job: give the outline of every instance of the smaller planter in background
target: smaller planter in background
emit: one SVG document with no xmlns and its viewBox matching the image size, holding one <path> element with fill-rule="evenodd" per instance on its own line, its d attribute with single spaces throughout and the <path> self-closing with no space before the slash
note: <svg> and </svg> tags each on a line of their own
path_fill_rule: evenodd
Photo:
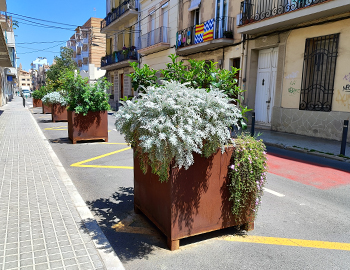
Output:
<svg viewBox="0 0 350 270">
<path fill-rule="evenodd" d="M 43 108 L 43 113 L 52 113 L 53 109 L 53 105 L 66 106 L 67 104 L 66 100 L 62 95 L 60 92 L 50 92 L 52 93 L 48 93 L 42 98 Z M 64 114 L 64 109 L 62 108 L 59 109 L 57 106 L 56 110 L 56 114 Z M 52 117 L 53 122 L 54 121 L 54 117 Z"/>
<path fill-rule="evenodd" d="M 91 112 L 91 111 L 84 115 L 81 113 L 77 113 L 73 111 L 68 111 L 68 134 L 74 145 L 77 141 L 86 140 L 103 140 L 108 143 L 108 115 L 107 111 Z"/>
<path fill-rule="evenodd" d="M 41 99 L 39 99 L 33 98 L 33 107 L 42 107 L 42 103 Z"/>
<path fill-rule="evenodd" d="M 51 114 L 52 112 L 52 110 L 51 105 L 45 105 L 43 102 L 42 105 L 42 113 L 45 114 Z"/>
<path fill-rule="evenodd" d="M 68 121 L 67 111 L 66 106 L 62 106 L 61 104 L 52 104 L 52 120 L 53 122 L 62 121 Z"/>
</svg>

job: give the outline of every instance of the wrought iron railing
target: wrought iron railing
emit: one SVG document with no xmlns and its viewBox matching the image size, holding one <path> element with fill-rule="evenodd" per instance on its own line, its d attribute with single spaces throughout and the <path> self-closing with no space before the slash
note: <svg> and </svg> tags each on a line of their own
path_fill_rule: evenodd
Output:
<svg viewBox="0 0 350 270">
<path fill-rule="evenodd" d="M 246 0 L 241 2 L 240 13 L 240 20 L 239 24 L 242 25 L 258 21 L 278 15 L 290 12 L 299 9 L 324 2 L 329 0 Z"/>
<path fill-rule="evenodd" d="M 176 47 L 178 48 L 200 43 L 208 41 L 214 39 L 224 38 L 228 38 L 233 39 L 234 19 L 233 17 L 220 17 L 209 20 L 204 22 L 199 25 L 194 25 L 182 30 L 177 32 L 177 38 Z M 198 31 L 202 27 L 204 31 Z M 212 30 L 212 37 L 210 34 L 211 29 Z M 198 33 L 202 32 L 204 34 L 198 34 Z M 196 27 L 197 29 L 197 35 L 196 34 Z"/>
<path fill-rule="evenodd" d="M 107 66 L 116 63 L 121 62 L 127 60 L 138 60 L 138 55 L 137 50 L 135 46 L 133 46 L 122 50 L 113 52 L 112 54 L 106 56 L 101 58 L 101 67 Z"/>
<path fill-rule="evenodd" d="M 141 49 L 157 44 L 162 42 L 165 43 L 169 43 L 169 27 L 164 27 L 162 26 L 145 34 L 140 37 L 141 47 Z"/>
<path fill-rule="evenodd" d="M 101 30 L 106 27 L 111 23 L 119 18 L 125 13 L 130 10 L 138 10 L 137 3 L 138 5 L 138 1 L 136 0 L 126 0 L 128 1 L 124 1 L 121 5 L 116 8 L 112 9 L 112 11 L 106 16 L 104 20 L 101 21 Z"/>
</svg>

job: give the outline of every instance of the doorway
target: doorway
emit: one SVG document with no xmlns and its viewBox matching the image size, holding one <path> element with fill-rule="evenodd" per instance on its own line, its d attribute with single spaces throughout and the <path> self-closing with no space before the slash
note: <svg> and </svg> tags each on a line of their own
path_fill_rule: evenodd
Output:
<svg viewBox="0 0 350 270">
<path fill-rule="evenodd" d="M 261 50 L 260 49 L 258 59 L 258 66 L 256 87 L 255 104 L 255 117 L 256 121 L 266 125 L 270 125 L 271 119 L 272 109 L 274 105 L 274 99 L 276 84 L 277 63 L 278 57 L 278 47 L 269 49 Z"/>
</svg>

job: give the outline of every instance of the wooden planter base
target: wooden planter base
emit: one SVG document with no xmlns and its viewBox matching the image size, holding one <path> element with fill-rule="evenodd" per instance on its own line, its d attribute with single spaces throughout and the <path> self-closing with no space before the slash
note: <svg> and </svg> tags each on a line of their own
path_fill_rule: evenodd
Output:
<svg viewBox="0 0 350 270">
<path fill-rule="evenodd" d="M 67 113 L 68 119 L 68 134 L 74 145 L 77 141 L 88 140 L 103 140 L 108 143 L 108 115 L 107 111 L 97 112 L 89 112 L 85 117 L 82 113 L 78 114 L 69 110 Z"/>
<path fill-rule="evenodd" d="M 33 97 L 33 107 L 42 107 L 42 103 L 41 99 L 34 99 Z"/>
<path fill-rule="evenodd" d="M 231 210 L 230 193 L 228 187 L 229 181 L 228 176 L 228 168 L 233 151 L 233 147 L 230 147 L 222 154 L 220 150 L 210 158 L 204 158 L 197 154 L 194 154 L 194 164 L 187 170 L 175 168 L 171 167 L 170 176 L 167 182 L 161 183 L 156 175 L 151 173 L 151 168 L 148 168 L 147 173 L 144 175 L 140 168 L 139 158 L 134 156 L 134 208 L 136 213 L 140 211 L 148 217 L 167 237 L 167 244 L 170 250 L 174 250 L 179 248 L 179 240 L 191 236 L 234 226 L 241 226 L 243 229 L 250 230 L 254 229 L 254 217 L 253 213 L 247 211 L 241 218 L 242 222 L 238 223 L 233 215 Z"/>
<path fill-rule="evenodd" d="M 42 113 L 44 114 L 48 114 L 52 113 L 52 106 L 47 106 L 42 103 Z"/>
<path fill-rule="evenodd" d="M 67 111 L 66 106 L 62 106 L 59 104 L 53 104 L 52 107 L 52 122 L 63 121 L 68 121 Z"/>
</svg>

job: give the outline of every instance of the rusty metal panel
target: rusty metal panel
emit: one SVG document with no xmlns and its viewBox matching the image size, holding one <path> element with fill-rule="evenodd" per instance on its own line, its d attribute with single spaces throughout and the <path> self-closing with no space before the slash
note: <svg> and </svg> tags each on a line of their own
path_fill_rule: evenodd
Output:
<svg viewBox="0 0 350 270">
<path fill-rule="evenodd" d="M 59 104 L 53 104 L 52 107 L 52 120 L 53 122 L 60 121 L 68 121 L 67 115 L 67 111 L 66 106 L 62 106 Z"/>
<path fill-rule="evenodd" d="M 68 117 L 68 134 L 74 145 L 77 141 L 86 140 L 98 140 L 103 139 L 106 143 L 108 140 L 108 115 L 107 111 L 95 112 L 89 112 L 85 117 L 82 113 L 78 114 L 69 110 L 67 113 Z"/>
</svg>

